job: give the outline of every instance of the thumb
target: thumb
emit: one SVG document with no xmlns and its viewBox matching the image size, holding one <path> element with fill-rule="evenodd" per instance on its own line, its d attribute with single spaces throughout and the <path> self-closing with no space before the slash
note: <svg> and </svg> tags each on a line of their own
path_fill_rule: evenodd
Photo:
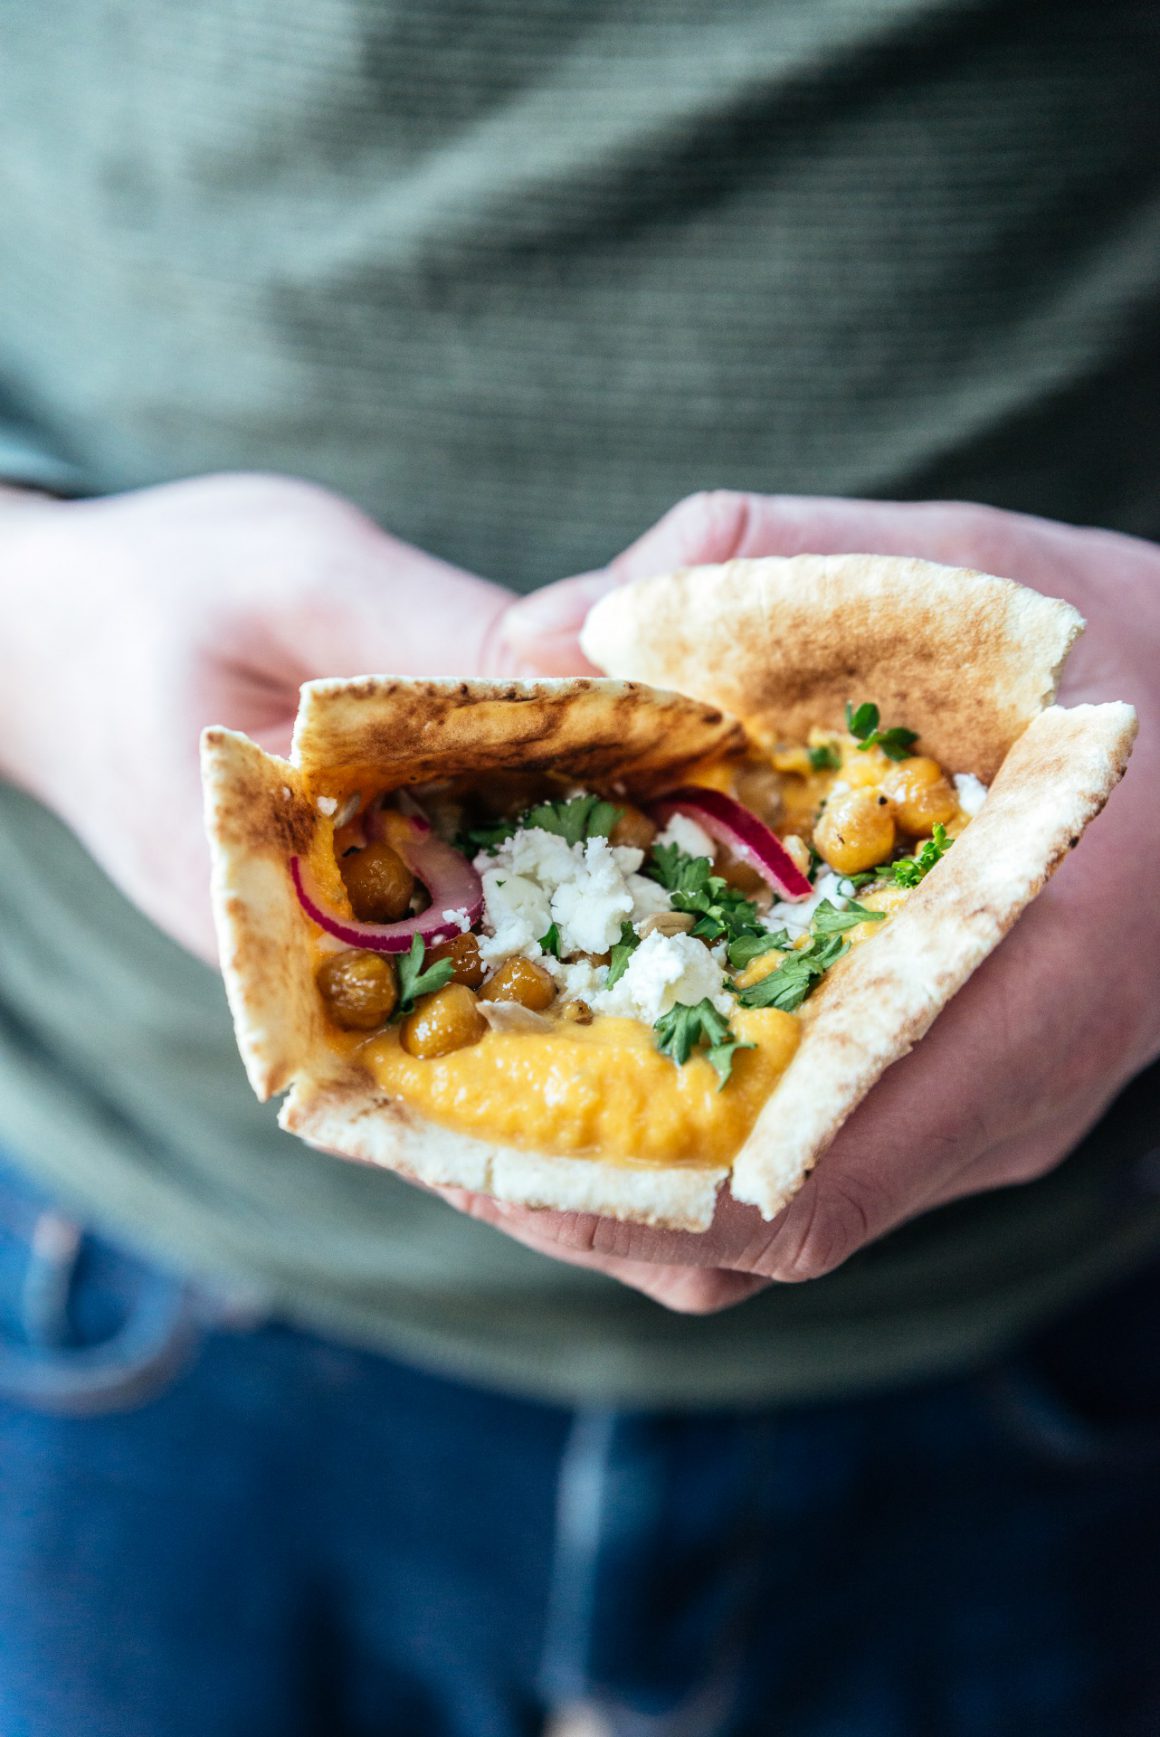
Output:
<svg viewBox="0 0 1160 1737">
<path fill-rule="evenodd" d="M 559 582 L 512 606 L 504 626 L 522 662 L 554 674 L 591 670 L 579 647 L 579 633 L 587 612 L 602 594 L 622 584 L 689 566 L 776 555 L 858 553 L 909 554 L 958 565 L 986 565 L 987 510 L 955 503 L 899 503 L 825 497 L 770 495 L 714 490 L 687 496 L 604 569 Z"/>
<path fill-rule="evenodd" d="M 546 674 L 589 673 L 593 668 L 579 647 L 579 633 L 590 609 L 605 592 L 632 581 L 689 566 L 724 562 L 739 556 L 793 553 L 813 546 L 821 530 L 819 509 L 839 504 L 719 491 L 700 492 L 682 500 L 605 568 L 560 581 L 514 603 L 504 618 L 504 634 L 521 663 Z M 835 528 L 828 524 L 824 528 L 831 543 Z"/>
</svg>

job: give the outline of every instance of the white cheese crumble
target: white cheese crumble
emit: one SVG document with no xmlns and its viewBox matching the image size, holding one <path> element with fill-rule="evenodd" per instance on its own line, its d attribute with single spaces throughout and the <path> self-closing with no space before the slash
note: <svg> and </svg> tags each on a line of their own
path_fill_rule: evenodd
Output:
<svg viewBox="0 0 1160 1737">
<path fill-rule="evenodd" d="M 485 964 L 498 963 L 516 953 L 536 960 L 541 957 L 540 941 L 554 922 L 558 926 L 560 953 L 606 953 L 618 939 L 624 921 L 640 922 L 657 911 L 670 909 L 668 895 L 655 883 L 639 874 L 644 854 L 633 847 L 613 847 L 605 837 L 594 837 L 574 846 L 540 828 L 518 829 L 493 856 L 482 852 L 474 861 L 482 879 L 485 905 L 481 951 Z"/>
<path fill-rule="evenodd" d="M 706 997 L 726 1016 L 733 1010 L 733 1000 L 724 990 L 724 978 L 721 963 L 702 942 L 684 933 L 667 937 L 655 931 L 643 940 L 630 956 L 626 970 L 612 989 L 597 993 L 590 1003 L 596 1011 L 636 1018 L 652 1025 L 678 1002 L 694 1005 Z"/>
<path fill-rule="evenodd" d="M 655 845 L 676 845 L 681 851 L 694 858 L 707 857 L 712 860 L 715 853 L 714 841 L 694 820 L 679 812 L 674 812 L 665 828 L 657 835 Z"/>
<path fill-rule="evenodd" d="M 973 818 L 980 810 L 988 793 L 988 788 L 975 775 L 968 773 L 954 774 L 953 782 L 959 807 L 968 818 Z"/>
<path fill-rule="evenodd" d="M 441 915 L 444 922 L 454 923 L 461 933 L 467 933 L 471 928 L 471 921 L 466 906 L 442 911 Z"/>
<path fill-rule="evenodd" d="M 784 927 L 794 938 L 806 932 L 817 909 L 824 899 L 828 899 L 840 910 L 845 909 L 852 890 L 849 880 L 830 869 L 819 874 L 810 897 L 799 902 L 778 901 L 773 904 L 763 920 L 768 929 L 773 930 Z"/>
<path fill-rule="evenodd" d="M 619 940 L 625 921 L 639 930 L 648 917 L 671 909 L 670 894 L 656 882 L 640 874 L 644 853 L 632 847 L 613 847 L 605 837 L 594 837 L 574 846 L 539 828 L 518 829 L 492 856 L 482 852 L 474 861 L 483 883 L 484 909 L 479 951 L 489 967 L 517 954 L 539 961 L 551 974 L 563 997 L 583 1000 L 596 1012 L 631 1017 L 652 1025 L 678 1002 L 694 1004 L 707 997 L 726 1016 L 734 1006 L 725 988 L 725 949 L 709 947 L 684 933 L 668 936 L 653 931 L 630 955 L 625 971 L 611 990 L 605 988 L 609 967 L 583 959 L 568 961 L 567 954 L 606 955 Z M 540 943 L 555 922 L 563 960 L 544 954 Z M 680 849 L 711 855 L 712 841 L 681 837 Z"/>
<path fill-rule="evenodd" d="M 338 802 L 336 798 L 324 796 L 319 796 L 316 801 L 316 806 L 320 814 L 327 817 L 333 816 L 337 810 Z"/>
</svg>

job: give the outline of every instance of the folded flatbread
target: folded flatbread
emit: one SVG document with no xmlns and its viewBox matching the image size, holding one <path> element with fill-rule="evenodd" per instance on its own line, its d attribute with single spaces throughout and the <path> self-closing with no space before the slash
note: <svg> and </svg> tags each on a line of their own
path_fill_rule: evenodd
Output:
<svg viewBox="0 0 1160 1737">
<path fill-rule="evenodd" d="M 891 1063 L 905 1055 L 1044 884 L 1123 775 L 1136 727 L 1132 707 L 1119 703 L 1063 709 L 1052 704 L 1061 666 L 1083 623 L 1072 608 L 1001 579 L 909 560 L 853 556 L 738 562 L 651 579 L 607 595 L 591 614 L 582 640 L 588 656 L 612 678 L 561 682 L 414 682 L 384 677 L 307 684 L 288 761 L 223 728 L 204 733 L 203 756 L 214 900 L 227 991 L 248 1076 L 261 1099 L 288 1090 L 280 1124 L 314 1145 L 433 1183 L 485 1191 L 506 1200 L 695 1230 L 707 1227 L 722 1183 L 770 1218 L 785 1205 L 856 1105 Z M 884 716 L 906 722 L 949 772 L 975 773 L 991 784 L 985 802 L 954 844 L 868 944 L 851 949 L 801 1009 L 801 1041 L 730 1166 L 631 1162 L 631 1154 L 564 1156 L 467 1134 L 425 1117 L 330 1041 L 315 979 L 314 933 L 288 873 L 354 792 L 501 772 L 543 772 L 646 799 L 696 776 L 697 765 L 750 745 L 803 740 L 813 728 L 843 730 L 850 698 L 874 699 Z"/>
</svg>

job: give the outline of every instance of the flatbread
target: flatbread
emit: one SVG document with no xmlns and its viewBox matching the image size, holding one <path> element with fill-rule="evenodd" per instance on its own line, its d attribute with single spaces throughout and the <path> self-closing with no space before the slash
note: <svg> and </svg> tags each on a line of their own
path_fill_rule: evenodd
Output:
<svg viewBox="0 0 1160 1737">
<path fill-rule="evenodd" d="M 435 1125 L 381 1091 L 365 1070 L 347 1062 L 330 1046 L 315 980 L 310 926 L 299 907 L 289 875 L 289 857 L 308 854 L 324 814 L 357 788 L 388 788 L 468 773 L 548 771 L 647 793 L 677 784 L 699 760 L 741 748 L 744 732 L 712 705 L 615 679 L 531 683 L 411 681 L 385 676 L 305 685 L 289 762 L 269 754 L 239 733 L 217 728 L 202 734 L 202 767 L 213 868 L 212 895 L 226 989 L 248 1078 L 261 1100 L 292 1088 L 279 1116 L 283 1128 L 340 1155 L 392 1168 L 431 1184 L 487 1189 L 502 1198 L 567 1209 L 611 1213 L 649 1223 L 703 1229 L 725 1171 L 556 1159 L 484 1142 Z"/>
<path fill-rule="evenodd" d="M 1136 732 L 1136 714 L 1129 704 L 1113 703 L 1048 709 L 1032 720 L 1008 754 L 980 812 L 880 932 L 841 960 L 804 1007 L 802 1042 L 734 1163 L 730 1186 L 734 1195 L 772 1217 L 789 1201 L 840 1127 L 888 1066 L 909 1052 L 953 995 L 1000 941 L 1103 806 L 1126 766 Z"/>
<path fill-rule="evenodd" d="M 874 700 L 886 721 L 922 728 L 920 748 L 953 773 L 971 771 L 989 784 L 1011 745 L 1039 712 L 1052 702 L 1066 655 L 1085 624 L 1076 609 L 1006 579 L 914 559 L 855 554 L 742 560 L 650 578 L 605 595 L 588 615 L 580 643 L 598 668 L 699 696 L 742 719 L 759 740 L 804 741 L 811 727 L 843 729 L 846 701 Z"/>
<path fill-rule="evenodd" d="M 802 739 L 813 724 L 840 728 L 846 698 L 876 700 L 886 719 L 922 730 L 921 745 L 950 769 L 998 775 L 980 814 L 880 933 L 844 958 L 802 1010 L 803 1040 L 732 1167 L 731 1191 L 771 1217 L 787 1202 L 849 1114 L 885 1069 L 907 1052 L 1035 895 L 1124 773 L 1136 720 L 1129 705 L 1051 707 L 1061 663 L 1083 622 L 1070 607 L 986 575 L 879 557 L 799 558 L 698 569 L 624 588 L 600 601 L 584 633 L 588 657 L 691 692 L 695 701 L 621 681 L 519 683 L 411 682 L 385 676 L 307 684 L 289 762 L 225 729 L 204 733 L 203 758 L 215 906 L 226 986 L 249 1079 L 262 1099 L 290 1088 L 280 1125 L 318 1147 L 437 1184 L 486 1191 L 504 1200 L 691 1230 L 707 1228 L 726 1170 L 556 1157 L 490 1143 L 428 1122 L 330 1046 L 312 969 L 311 930 L 292 891 L 287 858 L 309 851 L 321 810 L 353 793 L 474 772 L 549 771 L 603 784 L 623 779 L 636 793 L 673 786 L 697 760 L 735 748 L 742 737 L 730 706 L 760 738 Z"/>
</svg>

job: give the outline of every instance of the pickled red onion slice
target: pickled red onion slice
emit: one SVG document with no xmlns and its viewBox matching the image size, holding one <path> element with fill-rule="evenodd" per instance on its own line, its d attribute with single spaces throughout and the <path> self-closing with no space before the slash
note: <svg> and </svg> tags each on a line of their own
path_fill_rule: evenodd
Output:
<svg viewBox="0 0 1160 1737">
<path fill-rule="evenodd" d="M 305 860 L 296 856 L 289 860 L 290 873 L 300 905 L 308 917 L 329 934 L 352 947 L 391 954 L 408 952 L 415 934 L 429 944 L 451 938 L 462 932 L 462 924 L 443 915 L 449 911 L 464 911 L 469 924 L 475 924 L 483 910 L 482 881 L 470 862 L 438 837 L 425 817 L 411 814 L 409 835 L 400 828 L 393 833 L 392 844 L 413 875 L 425 887 L 431 902 L 427 910 L 392 923 L 361 922 L 333 909 L 314 883 Z"/>
<path fill-rule="evenodd" d="M 776 835 L 748 809 L 735 799 L 713 788 L 689 786 L 672 791 L 652 805 L 652 816 L 663 827 L 674 812 L 682 813 L 695 822 L 711 837 L 751 865 L 783 900 L 794 902 L 810 897 L 814 889 L 806 876 L 796 865 Z"/>
</svg>

